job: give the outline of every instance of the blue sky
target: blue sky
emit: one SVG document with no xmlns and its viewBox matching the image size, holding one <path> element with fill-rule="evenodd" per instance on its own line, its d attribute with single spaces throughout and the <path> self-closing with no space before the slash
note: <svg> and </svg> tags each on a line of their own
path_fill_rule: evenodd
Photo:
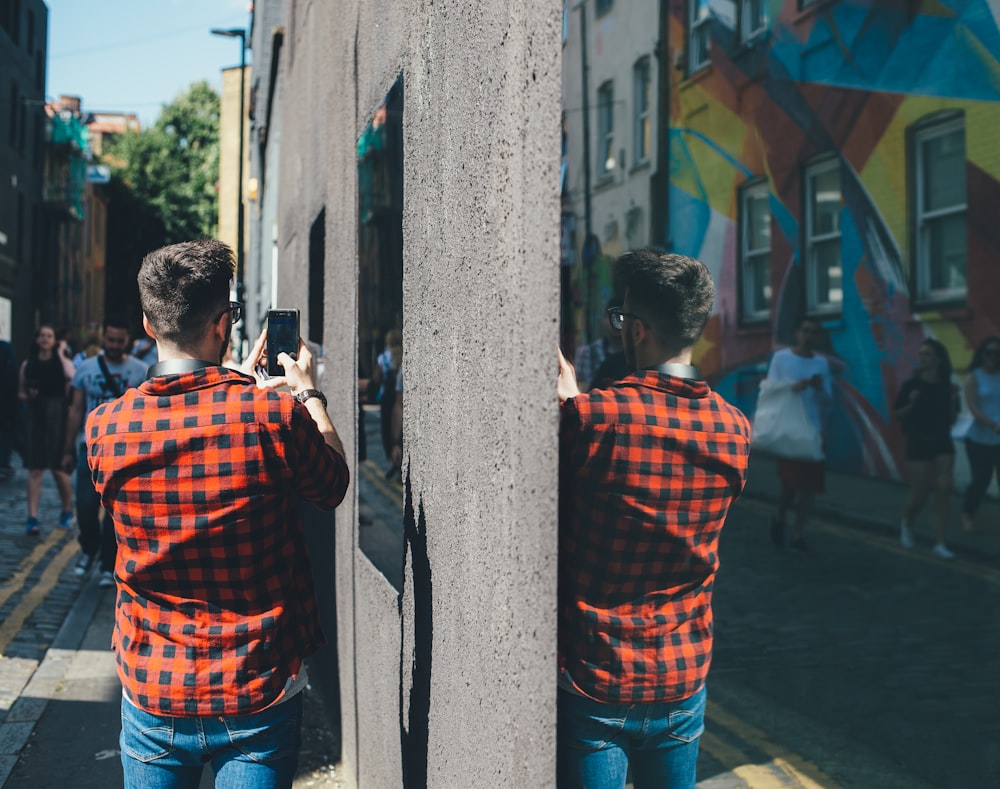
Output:
<svg viewBox="0 0 1000 789">
<path fill-rule="evenodd" d="M 249 0 L 45 0 L 49 10 L 47 97 L 55 98 L 64 94 L 81 96 L 84 111 L 117 111 L 138 113 L 144 129 L 156 119 L 160 109 L 197 80 L 207 80 L 217 91 L 221 89 L 221 69 L 239 65 L 239 40 L 210 35 L 210 28 L 249 28 Z"/>
</svg>

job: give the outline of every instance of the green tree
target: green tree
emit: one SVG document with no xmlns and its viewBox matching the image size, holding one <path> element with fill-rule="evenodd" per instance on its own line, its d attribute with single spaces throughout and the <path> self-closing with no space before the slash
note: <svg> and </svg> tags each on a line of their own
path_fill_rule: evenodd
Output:
<svg viewBox="0 0 1000 789">
<path fill-rule="evenodd" d="M 117 138 L 105 150 L 104 161 L 112 167 L 112 180 L 106 189 L 109 204 L 107 234 L 105 299 L 107 313 L 128 317 L 138 331 L 141 321 L 136 280 L 141 259 L 149 252 L 166 244 L 216 236 L 217 208 L 219 95 L 205 82 L 196 82 L 163 109 L 156 122 L 140 133 L 129 132 Z"/>
<path fill-rule="evenodd" d="M 219 151 L 219 96 L 207 82 L 195 82 L 184 92 L 163 108 L 155 123 L 143 132 L 123 134 L 110 146 L 108 160 L 112 165 L 113 173 L 124 183 L 136 200 L 158 216 L 165 230 L 164 243 L 176 243 L 215 235 L 217 222 L 217 190 Z"/>
</svg>

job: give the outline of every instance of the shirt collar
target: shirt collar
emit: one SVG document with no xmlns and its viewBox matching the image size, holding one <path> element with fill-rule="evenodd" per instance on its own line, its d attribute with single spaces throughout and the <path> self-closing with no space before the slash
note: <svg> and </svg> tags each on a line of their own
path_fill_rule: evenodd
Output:
<svg viewBox="0 0 1000 789">
<path fill-rule="evenodd" d="M 255 384 L 254 379 L 250 376 L 221 365 L 212 365 L 191 372 L 154 377 L 142 383 L 139 388 L 144 394 L 156 396 L 167 396 L 210 387 L 225 383 L 242 383 Z"/>
<path fill-rule="evenodd" d="M 629 374 L 616 385 L 649 388 L 691 399 L 705 398 L 711 391 L 706 381 L 686 379 L 664 374 L 652 369 L 645 369 Z"/>
</svg>

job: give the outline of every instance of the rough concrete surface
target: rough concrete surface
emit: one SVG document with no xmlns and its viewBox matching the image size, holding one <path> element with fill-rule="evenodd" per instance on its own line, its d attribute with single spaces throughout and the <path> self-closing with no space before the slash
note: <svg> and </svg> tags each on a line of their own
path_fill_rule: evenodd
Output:
<svg viewBox="0 0 1000 789">
<path fill-rule="evenodd" d="M 406 554 L 401 600 L 357 547 L 356 493 L 339 509 L 336 550 L 339 667 L 345 771 L 363 786 L 552 786 L 555 712 L 556 406 L 554 391 L 558 290 L 560 56 L 560 4 L 508 2 L 343 2 L 330 9 L 316 1 L 296 0 L 288 6 L 279 223 L 282 303 L 306 303 L 309 224 L 325 209 L 325 347 L 328 371 L 356 371 L 357 239 L 355 142 L 380 101 L 400 74 L 404 83 L 404 309 Z M 356 395 L 350 374 L 339 374 L 326 383 L 334 422 L 342 430 L 349 455 L 356 452 Z"/>
</svg>

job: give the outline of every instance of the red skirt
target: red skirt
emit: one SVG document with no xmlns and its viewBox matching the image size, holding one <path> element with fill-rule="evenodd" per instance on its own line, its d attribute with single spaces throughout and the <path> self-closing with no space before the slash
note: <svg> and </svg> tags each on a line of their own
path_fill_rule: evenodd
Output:
<svg viewBox="0 0 1000 789">
<path fill-rule="evenodd" d="M 790 493 L 821 494 L 825 492 L 825 461 L 815 461 L 778 458 L 777 463 L 778 475 L 784 491 Z"/>
</svg>

